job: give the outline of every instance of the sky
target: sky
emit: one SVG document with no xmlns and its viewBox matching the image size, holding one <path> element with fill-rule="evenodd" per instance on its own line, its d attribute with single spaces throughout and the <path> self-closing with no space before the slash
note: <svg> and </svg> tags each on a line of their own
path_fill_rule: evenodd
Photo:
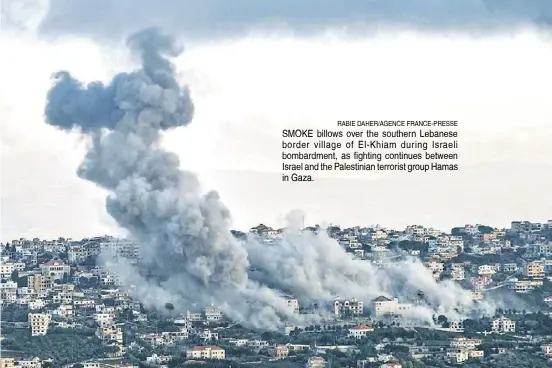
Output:
<svg viewBox="0 0 552 368">
<path fill-rule="evenodd" d="M 89 0 L 3 1 L 0 49 L 5 50 L 0 58 L 1 190 L 0 237 L 2 241 L 23 237 L 82 237 L 121 232 L 105 212 L 105 192 L 75 175 L 86 148 L 86 142 L 76 134 L 67 134 L 45 124 L 43 113 L 52 73 L 66 69 L 83 81 L 107 80 L 116 73 L 136 66 L 122 42 L 130 33 L 148 26 L 161 26 L 180 39 L 186 51 L 174 61 L 183 84 L 188 84 L 197 110 L 191 125 L 164 134 L 164 146 L 180 156 L 183 168 L 197 172 L 205 190 L 216 189 L 232 214 L 234 228 L 245 230 L 259 223 L 282 227 L 286 214 L 295 209 L 304 210 L 307 224 L 380 225 L 398 228 L 419 223 L 445 230 L 471 222 L 505 227 L 513 220 L 545 221 L 552 218 L 551 112 L 549 87 L 552 83 L 552 42 L 549 32 L 552 19 L 552 4 L 548 1 L 422 1 L 347 1 L 337 8 L 332 1 L 235 1 L 230 9 L 225 1 L 93 1 Z M 460 171 L 447 173 L 405 174 L 367 173 L 317 175 L 313 183 L 284 183 L 280 181 L 280 130 L 290 128 L 335 129 L 336 120 L 417 119 L 459 120 Z"/>
</svg>

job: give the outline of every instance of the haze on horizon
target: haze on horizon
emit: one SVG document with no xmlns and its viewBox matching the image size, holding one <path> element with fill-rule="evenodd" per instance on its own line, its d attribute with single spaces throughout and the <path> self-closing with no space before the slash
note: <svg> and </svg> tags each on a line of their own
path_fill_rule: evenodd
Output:
<svg viewBox="0 0 552 368">
<path fill-rule="evenodd" d="M 305 212 L 307 224 L 336 223 L 345 226 L 377 224 L 398 228 L 415 222 L 447 230 L 466 223 L 481 223 L 502 227 L 517 219 L 545 221 L 552 217 L 552 171 L 550 167 L 552 128 L 549 123 L 552 113 L 548 88 L 552 81 L 552 42 L 548 37 L 545 1 L 538 18 L 530 10 L 499 14 L 484 25 L 482 15 L 468 10 L 455 20 L 456 27 L 430 27 L 412 21 L 421 8 L 412 7 L 408 22 L 390 12 L 383 12 L 384 28 L 364 34 L 345 32 L 342 25 L 352 21 L 347 16 L 331 18 L 319 12 L 309 32 L 294 28 L 294 14 L 280 14 L 287 27 L 262 28 L 265 13 L 257 9 L 250 19 L 221 22 L 241 26 L 227 29 L 227 37 L 211 34 L 198 23 L 193 32 L 170 22 L 167 28 L 179 35 L 187 49 L 176 62 L 183 82 L 189 83 L 196 106 L 196 115 L 191 125 L 165 135 L 165 147 L 178 153 L 185 168 L 197 172 L 206 190 L 216 189 L 231 212 L 235 228 L 245 230 L 261 222 L 276 227 L 283 226 L 285 214 L 298 208 Z M 43 110 L 52 72 L 66 68 L 83 80 L 105 80 L 131 63 L 120 41 L 129 31 L 142 26 L 151 2 L 137 4 L 135 22 L 123 28 L 114 8 L 104 19 L 73 7 L 71 2 L 52 1 L 50 5 L 11 12 L 9 19 L 18 33 L 6 28 L 0 36 L 1 47 L 10 50 L 10 57 L 1 59 L 0 75 L 6 88 L 1 90 L 1 241 L 22 237 L 82 237 L 118 232 L 104 208 L 104 192 L 76 176 L 75 171 L 84 153 L 84 142 L 43 124 Z M 283 128 L 307 127 L 334 128 L 336 119 L 400 118 L 459 119 L 462 169 L 456 173 L 432 174 L 370 174 L 318 177 L 314 183 L 280 183 L 280 133 Z M 105 32 L 94 33 L 90 25 L 95 21 L 113 28 L 111 40 Z M 63 15 L 64 22 L 51 22 L 54 14 Z M 436 26 L 439 13 L 428 15 Z M 204 13 L 205 24 L 218 21 L 211 18 Z M 474 22 L 483 26 L 473 35 Z M 520 14 L 516 22 L 510 22 L 515 14 Z"/>
</svg>

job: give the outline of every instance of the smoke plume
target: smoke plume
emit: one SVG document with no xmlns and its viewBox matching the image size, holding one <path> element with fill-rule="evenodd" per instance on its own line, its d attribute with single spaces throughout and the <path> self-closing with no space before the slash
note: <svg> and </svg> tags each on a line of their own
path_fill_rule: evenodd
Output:
<svg viewBox="0 0 552 368">
<path fill-rule="evenodd" d="M 135 293 L 148 307 L 171 302 L 183 306 L 215 303 L 229 305 L 228 311 L 238 317 L 255 316 L 268 325 L 276 324 L 287 312 L 284 301 L 273 291 L 249 280 L 247 274 L 249 265 L 246 253 L 229 231 L 229 212 L 221 203 L 216 191 L 202 195 L 196 175 L 180 170 L 178 156 L 160 148 L 160 135 L 162 131 L 189 124 L 193 116 L 194 107 L 188 89 L 179 85 L 175 78 L 174 68 L 167 58 L 176 56 L 182 50 L 174 46 L 174 40 L 155 29 L 148 29 L 129 37 L 128 45 L 141 61 L 141 68 L 131 73 L 120 73 L 107 85 L 97 82 L 84 85 L 66 72 L 57 72 L 55 84 L 49 92 L 45 111 L 47 122 L 64 130 L 77 129 L 91 138 L 90 147 L 78 172 L 79 176 L 109 190 L 106 206 L 108 213 L 140 243 L 143 260 L 141 273 L 130 265 L 118 264 L 116 269 L 123 281 L 136 287 Z M 258 324 L 253 317 L 251 323 Z"/>
<path fill-rule="evenodd" d="M 230 215 L 215 192 L 202 193 L 196 175 L 180 170 L 178 157 L 160 147 L 161 132 L 190 124 L 195 110 L 188 89 L 177 82 L 174 68 L 169 59 L 182 51 L 171 38 L 162 34 L 156 29 L 147 29 L 129 37 L 128 46 L 141 61 L 141 67 L 133 72 L 117 74 L 110 83 L 93 82 L 85 85 L 65 71 L 56 73 L 54 85 L 48 93 L 45 111 L 47 123 L 64 130 L 77 130 L 90 139 L 90 146 L 78 171 L 79 176 L 109 191 L 106 201 L 107 212 L 140 244 L 143 259 L 139 267 L 106 257 L 106 264 L 113 269 L 127 286 L 133 286 L 134 296 L 147 306 L 162 309 L 169 301 L 179 310 L 211 304 L 222 306 L 230 317 L 250 326 L 272 329 L 287 323 L 310 323 L 309 317 L 293 314 L 280 292 L 292 293 L 303 302 L 329 302 L 337 296 L 355 297 L 367 302 L 380 294 L 401 296 L 418 289 L 424 290 L 429 301 L 427 305 L 411 310 L 418 317 L 428 321 L 433 313 L 452 313 L 460 308 L 471 308 L 472 302 L 468 292 L 451 283 L 437 283 L 427 269 L 418 261 L 407 261 L 385 270 L 379 270 L 367 262 L 357 261 L 336 242 L 323 233 L 317 235 L 300 232 L 297 226 L 290 226 L 284 238 L 274 246 L 263 245 L 251 239 L 245 242 L 237 241 L 230 231 Z"/>
</svg>

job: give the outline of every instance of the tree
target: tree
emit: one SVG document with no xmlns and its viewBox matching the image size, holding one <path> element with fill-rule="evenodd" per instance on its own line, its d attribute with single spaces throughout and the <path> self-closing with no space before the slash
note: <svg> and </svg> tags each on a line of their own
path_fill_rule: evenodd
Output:
<svg viewBox="0 0 552 368">
<path fill-rule="evenodd" d="M 353 317 L 353 313 L 351 309 L 345 309 L 343 312 L 342 317 L 345 319 L 351 319 L 349 318 Z"/>
<path fill-rule="evenodd" d="M 480 225 L 479 227 L 478 225 L 478 231 L 482 234 L 489 234 L 494 232 L 494 228 L 493 228 L 489 226 L 484 225 Z"/>
<path fill-rule="evenodd" d="M 93 255 L 89 256 L 88 256 L 82 264 L 89 267 L 92 267 L 96 266 L 97 262 L 97 256 Z"/>
<path fill-rule="evenodd" d="M 19 277 L 17 283 L 18 288 L 23 287 L 27 287 L 28 285 L 28 276 L 22 276 L 24 277 Z"/>
<path fill-rule="evenodd" d="M 19 275 L 18 270 L 14 270 L 11 274 L 10 278 L 11 280 L 12 281 L 17 283 L 19 279 Z"/>
<path fill-rule="evenodd" d="M 462 227 L 456 227 L 451 229 L 451 235 L 456 236 L 460 236 L 466 234 L 464 228 Z"/>
</svg>

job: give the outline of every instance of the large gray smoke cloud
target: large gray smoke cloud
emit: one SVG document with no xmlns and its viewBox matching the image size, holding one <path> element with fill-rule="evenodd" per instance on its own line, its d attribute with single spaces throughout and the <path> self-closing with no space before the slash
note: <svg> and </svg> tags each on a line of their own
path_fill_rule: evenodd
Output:
<svg viewBox="0 0 552 368">
<path fill-rule="evenodd" d="M 148 305 L 170 302 L 181 305 L 186 304 L 228 303 L 230 313 L 260 315 L 263 321 L 272 324 L 280 320 L 278 313 L 286 313 L 287 309 L 275 293 L 249 280 L 247 276 L 248 262 L 246 253 L 229 232 L 229 211 L 220 203 L 218 193 L 212 192 L 202 195 L 196 176 L 179 169 L 179 158 L 159 147 L 160 133 L 164 130 L 186 125 L 191 121 L 194 109 L 188 90 L 179 86 L 175 78 L 173 67 L 165 57 L 177 55 L 181 50 L 175 47 L 172 39 L 159 33 L 157 29 L 148 29 L 130 37 L 128 44 L 141 59 L 141 69 L 131 73 L 118 73 L 108 85 L 98 82 L 83 85 L 66 72 L 57 72 L 55 84 L 48 94 L 48 102 L 45 110 L 47 122 L 62 129 L 77 129 L 91 137 L 91 146 L 78 172 L 79 176 L 93 182 L 110 191 L 106 206 L 109 214 L 141 244 L 147 275 L 142 275 L 128 265 L 120 265 L 118 271 L 123 279 L 136 285 L 136 293 Z"/>
<path fill-rule="evenodd" d="M 78 130 L 90 138 L 90 147 L 78 172 L 79 176 L 97 184 L 110 192 L 105 205 L 109 214 L 139 242 L 144 260 L 140 267 L 107 258 L 107 265 L 115 270 L 125 284 L 134 286 L 134 295 L 147 306 L 162 308 L 168 301 L 180 309 L 214 303 L 223 307 L 231 317 L 255 327 L 276 328 L 289 321 L 298 323 L 298 316 L 293 315 L 280 295 L 280 291 L 293 293 L 304 302 L 327 302 L 338 296 L 359 298 L 367 302 L 380 294 L 404 296 L 421 288 L 426 294 L 430 304 L 412 311 L 418 317 L 430 322 L 432 313 L 452 313 L 458 308 L 473 307 L 469 293 L 452 283 L 438 283 L 419 261 L 408 261 L 387 270 L 379 270 L 367 262 L 356 261 L 328 236 L 300 233 L 296 226 L 289 226 L 286 236 L 275 246 L 262 245 L 253 240 L 239 242 L 232 236 L 229 226 L 229 211 L 222 205 L 216 192 L 202 194 L 196 175 L 180 170 L 178 157 L 160 148 L 160 135 L 164 131 L 190 124 L 194 109 L 188 89 L 177 84 L 173 67 L 166 57 L 177 56 L 181 49 L 175 47 L 172 39 L 159 33 L 157 29 L 148 29 L 131 36 L 127 44 L 141 60 L 141 68 L 131 73 L 120 73 L 108 84 L 97 82 L 84 85 L 66 72 L 57 72 L 55 83 L 49 93 L 45 111 L 47 123 L 64 130 Z"/>
</svg>

